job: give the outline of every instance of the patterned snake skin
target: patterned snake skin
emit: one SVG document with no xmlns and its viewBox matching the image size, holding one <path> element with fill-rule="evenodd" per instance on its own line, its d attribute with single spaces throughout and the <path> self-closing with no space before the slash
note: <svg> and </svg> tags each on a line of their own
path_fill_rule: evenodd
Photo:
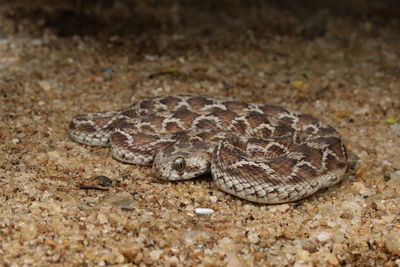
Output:
<svg viewBox="0 0 400 267">
<path fill-rule="evenodd" d="M 338 183 L 344 175 L 347 164 L 346 152 L 340 136 L 336 130 L 311 116 L 286 110 L 282 107 L 233 101 L 225 101 L 201 96 L 178 95 L 150 98 L 139 102 L 124 110 L 83 114 L 75 116 L 69 125 L 70 135 L 77 142 L 94 146 L 111 146 L 113 157 L 123 162 L 144 165 L 152 165 L 157 178 L 165 180 L 181 180 L 188 179 L 211 172 L 214 181 L 218 188 L 228 193 L 247 200 L 260 203 L 282 203 L 298 200 L 308 196 L 323 188 Z"/>
</svg>

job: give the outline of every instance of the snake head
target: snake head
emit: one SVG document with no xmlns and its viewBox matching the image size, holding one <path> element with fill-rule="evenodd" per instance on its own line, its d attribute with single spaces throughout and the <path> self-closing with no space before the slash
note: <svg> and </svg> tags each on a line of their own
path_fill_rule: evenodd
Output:
<svg viewBox="0 0 400 267">
<path fill-rule="evenodd" d="M 155 156 L 153 163 L 153 170 L 157 178 L 170 181 L 190 179 L 206 173 L 210 173 L 211 155 L 213 148 L 210 143 L 200 142 L 195 144 L 177 143 L 159 151 Z"/>
</svg>

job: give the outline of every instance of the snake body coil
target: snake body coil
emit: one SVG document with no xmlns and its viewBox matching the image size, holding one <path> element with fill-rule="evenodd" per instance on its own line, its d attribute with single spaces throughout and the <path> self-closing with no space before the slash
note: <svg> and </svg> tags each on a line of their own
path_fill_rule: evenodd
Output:
<svg viewBox="0 0 400 267">
<path fill-rule="evenodd" d="M 308 196 L 321 189 L 337 183 L 341 180 L 346 170 L 347 162 L 346 152 L 340 136 L 335 129 L 309 115 L 293 112 L 277 106 L 214 99 L 202 96 L 183 95 L 148 98 L 139 102 L 124 110 L 83 114 L 73 118 L 69 127 L 71 137 L 77 142 L 94 146 L 111 146 L 113 157 L 121 161 L 133 164 L 152 165 L 157 177 L 166 180 L 181 180 L 188 179 L 210 172 L 218 188 L 233 195 L 250 201 L 262 203 L 280 203 L 298 200 Z"/>
</svg>

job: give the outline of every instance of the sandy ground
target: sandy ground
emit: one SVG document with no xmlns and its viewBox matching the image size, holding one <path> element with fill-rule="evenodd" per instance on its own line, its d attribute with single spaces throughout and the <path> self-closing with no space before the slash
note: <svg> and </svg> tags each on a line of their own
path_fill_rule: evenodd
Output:
<svg viewBox="0 0 400 267">
<path fill-rule="evenodd" d="M 37 1 L 34 7 L 29 1 L 0 1 L 0 265 L 11 266 L 91 266 L 95 265 L 186 266 L 400 266 L 400 21 L 396 19 L 390 1 L 375 14 L 361 8 L 350 16 L 326 9 L 297 10 L 258 2 L 245 6 L 238 1 L 221 1 L 221 6 L 210 1 L 203 5 L 181 4 L 177 1 L 163 1 L 161 5 L 136 1 L 113 1 L 114 5 L 103 7 L 97 0 L 81 7 L 82 2 L 50 4 L 51 1 Z M 151 168 L 120 163 L 112 159 L 107 148 L 89 147 L 75 143 L 68 136 L 68 122 L 78 113 L 121 108 L 146 97 L 177 93 L 192 93 L 279 105 L 313 115 L 332 125 L 342 134 L 349 153 L 349 169 L 343 182 L 299 202 L 279 205 L 260 205 L 244 201 L 219 191 L 210 177 L 175 183 L 162 182 L 152 175 Z M 197 215 L 195 208 L 209 208 L 215 211 L 210 215 Z"/>
</svg>

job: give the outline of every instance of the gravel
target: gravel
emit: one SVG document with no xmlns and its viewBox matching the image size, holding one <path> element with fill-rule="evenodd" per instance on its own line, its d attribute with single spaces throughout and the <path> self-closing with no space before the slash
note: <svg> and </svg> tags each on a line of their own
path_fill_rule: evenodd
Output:
<svg viewBox="0 0 400 267">
<path fill-rule="evenodd" d="M 328 15 L 316 32 L 311 24 L 320 21 L 319 14 L 302 29 L 301 19 L 288 11 L 262 4 L 257 8 L 235 6 L 217 11 L 221 16 L 216 17 L 179 4 L 157 8 L 138 2 L 140 13 L 136 20 L 143 22 L 143 16 L 155 13 L 140 27 L 132 25 L 137 31 L 129 34 L 120 33 L 115 16 L 112 25 L 99 28 L 98 36 L 85 32 L 92 24 L 82 20 L 74 33 L 69 35 L 68 21 L 57 24 L 44 14 L 67 14 L 71 7 L 52 5 L 50 1 L 41 1 L 46 8 L 37 14 L 38 7 L 5 1 L 0 7 L 0 154 L 0 265 L 11 266 L 36 265 L 115 265 L 130 264 L 144 266 L 391 266 L 400 265 L 400 173 L 399 133 L 400 109 L 400 46 L 399 21 L 389 17 L 381 22 L 370 16 L 352 17 Z M 79 113 L 121 108 L 145 97 L 176 93 L 193 93 L 280 105 L 316 116 L 335 127 L 342 135 L 350 156 L 349 169 L 343 182 L 299 202 L 276 205 L 260 205 L 241 200 L 217 190 L 210 177 L 174 183 L 163 182 L 154 177 L 150 167 L 124 164 L 111 159 L 108 148 L 89 147 L 75 143 L 68 137 L 67 129 L 70 118 Z M 126 9 L 114 7 L 98 17 L 115 14 L 122 17 Z M 198 216 L 199 207 L 207 207 L 207 215 Z M 231 12 L 236 11 L 244 15 L 233 19 Z M 264 15 L 254 24 L 253 14 Z M 159 20 L 164 23 L 157 29 Z"/>
</svg>

